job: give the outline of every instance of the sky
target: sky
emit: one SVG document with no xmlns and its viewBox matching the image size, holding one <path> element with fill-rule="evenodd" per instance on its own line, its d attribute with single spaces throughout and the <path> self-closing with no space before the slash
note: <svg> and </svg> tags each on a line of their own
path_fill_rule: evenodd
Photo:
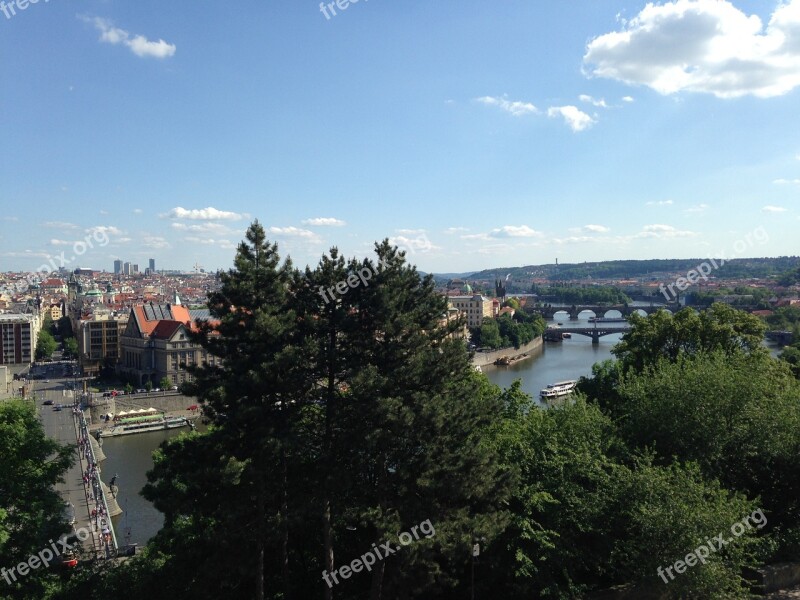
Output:
<svg viewBox="0 0 800 600">
<path fill-rule="evenodd" d="M 389 237 L 425 272 L 464 272 L 496 267 L 622 259 L 800 255 L 800 0 L 680 0 L 652 3 L 621 0 L 543 1 L 362 0 L 321 5 L 318 0 L 216 2 L 89 0 L 4 0 L 0 5 L 0 271 L 40 269 L 47 264 L 110 270 L 117 257 L 144 267 L 154 257 L 158 269 L 228 268 L 249 224 L 256 219 L 296 266 L 313 265 L 333 245 L 347 256 L 369 256 L 375 242 Z"/>
</svg>

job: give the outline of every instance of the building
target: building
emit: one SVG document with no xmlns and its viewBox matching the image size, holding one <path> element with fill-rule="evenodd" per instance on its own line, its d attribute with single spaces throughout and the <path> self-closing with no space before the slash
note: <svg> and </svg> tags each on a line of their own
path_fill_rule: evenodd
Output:
<svg viewBox="0 0 800 600">
<path fill-rule="evenodd" d="M 118 275 L 122 274 L 123 265 L 123 261 L 118 259 L 114 261 L 114 275 Z"/>
<path fill-rule="evenodd" d="M 137 386 L 144 386 L 148 380 L 157 388 L 165 377 L 174 385 L 191 380 L 192 376 L 183 369 L 181 365 L 217 364 L 217 358 L 209 355 L 202 347 L 189 339 L 189 332 L 195 325 L 196 320 L 206 317 L 206 314 L 191 314 L 176 295 L 173 303 L 158 304 L 151 302 L 134 306 L 131 310 L 127 325 L 121 337 L 120 346 L 120 359 L 118 370 L 121 375 L 131 377 Z"/>
<path fill-rule="evenodd" d="M 481 326 L 484 319 L 493 317 L 493 303 L 491 299 L 485 297 L 480 294 L 465 295 L 448 296 L 449 303 L 455 308 L 465 313 L 467 320 L 467 326 L 471 328 Z M 466 285 L 464 287 L 471 291 L 470 286 Z"/>
<path fill-rule="evenodd" d="M 131 275 L 131 263 L 126 261 L 123 265 L 123 274 L 126 275 Z"/>
<path fill-rule="evenodd" d="M 133 264 L 131 268 L 131 273 L 132 275 L 140 273 L 139 272 L 139 265 L 137 264 Z"/>
<path fill-rule="evenodd" d="M 76 332 L 76 336 L 79 347 L 79 359 L 82 372 L 85 376 L 98 376 L 103 369 L 114 369 L 120 358 L 120 341 L 130 315 L 126 312 L 120 314 L 109 310 L 97 310 L 90 317 L 79 320 Z"/>
<path fill-rule="evenodd" d="M 39 319 L 36 315 L 28 314 L 1 314 L 0 319 L 0 365 L 7 365 L 12 374 L 18 373 L 28 368 L 35 358 L 35 351 L 40 325 Z"/>
<path fill-rule="evenodd" d="M 153 274 L 156 272 L 155 259 L 151 258 L 149 260 L 149 269 L 151 274 Z"/>
</svg>

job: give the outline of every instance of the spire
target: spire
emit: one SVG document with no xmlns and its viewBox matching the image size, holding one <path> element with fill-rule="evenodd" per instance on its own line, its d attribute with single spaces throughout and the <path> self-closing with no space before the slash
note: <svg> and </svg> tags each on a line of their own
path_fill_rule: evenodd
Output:
<svg viewBox="0 0 800 600">
<path fill-rule="evenodd" d="M 173 296 L 172 306 L 173 305 L 177 306 L 181 305 L 181 301 L 178 294 L 177 290 L 175 290 Z"/>
</svg>

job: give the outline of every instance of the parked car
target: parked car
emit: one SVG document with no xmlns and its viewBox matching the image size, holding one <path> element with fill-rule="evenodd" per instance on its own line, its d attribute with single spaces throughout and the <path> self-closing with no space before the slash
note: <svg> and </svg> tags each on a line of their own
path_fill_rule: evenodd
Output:
<svg viewBox="0 0 800 600">
<path fill-rule="evenodd" d="M 45 400 L 43 403 L 43 405 L 48 406 L 50 406 L 54 404 L 54 401 L 52 400 Z"/>
<path fill-rule="evenodd" d="M 145 389 L 139 389 L 135 390 L 135 393 L 147 393 L 147 390 Z"/>
</svg>

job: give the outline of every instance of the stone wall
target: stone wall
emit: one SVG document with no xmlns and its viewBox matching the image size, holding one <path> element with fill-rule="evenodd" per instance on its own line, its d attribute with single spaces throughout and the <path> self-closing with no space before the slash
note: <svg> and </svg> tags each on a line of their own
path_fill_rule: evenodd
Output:
<svg viewBox="0 0 800 600">
<path fill-rule="evenodd" d="M 497 359 L 505 356 L 512 357 L 522 354 L 528 353 L 541 347 L 543 343 L 542 337 L 540 336 L 517 349 L 513 347 L 504 348 L 490 352 L 476 352 L 472 360 L 473 365 L 482 367 L 492 365 Z"/>
</svg>

